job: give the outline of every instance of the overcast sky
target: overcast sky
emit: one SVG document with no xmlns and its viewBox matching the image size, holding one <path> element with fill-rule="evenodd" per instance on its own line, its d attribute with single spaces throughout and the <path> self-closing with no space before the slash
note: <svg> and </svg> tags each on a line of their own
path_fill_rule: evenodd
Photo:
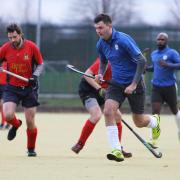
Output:
<svg viewBox="0 0 180 180">
<path fill-rule="evenodd" d="M 30 0 L 28 1 L 29 5 L 29 8 L 25 10 L 24 5 L 25 0 L 0 0 L 1 4 L 0 17 L 1 18 L 7 22 L 17 22 L 19 23 L 23 21 L 26 17 L 25 12 L 27 12 L 32 15 L 31 16 L 31 20 L 35 22 L 37 21 L 37 15 L 38 7 L 37 9 L 38 1 L 39 0 Z M 172 0 L 136 0 L 139 5 L 138 9 L 141 14 L 141 15 L 145 21 L 152 25 L 159 25 L 166 19 L 164 18 L 169 18 L 168 12 L 168 8 L 172 2 Z M 41 11 L 42 19 L 46 21 L 46 22 L 59 23 L 64 23 L 65 18 L 69 15 L 68 14 L 72 0 L 41 0 L 42 7 Z"/>
</svg>

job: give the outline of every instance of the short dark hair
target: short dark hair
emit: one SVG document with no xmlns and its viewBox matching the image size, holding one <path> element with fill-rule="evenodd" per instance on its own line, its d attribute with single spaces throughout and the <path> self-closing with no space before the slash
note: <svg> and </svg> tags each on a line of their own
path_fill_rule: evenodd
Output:
<svg viewBox="0 0 180 180">
<path fill-rule="evenodd" d="M 112 20 L 110 16 L 106 14 L 102 13 L 98 15 L 97 15 L 94 20 L 94 22 L 95 24 L 100 22 L 101 21 L 102 21 L 106 24 L 112 23 Z"/>
<path fill-rule="evenodd" d="M 8 33 L 11 33 L 15 31 L 20 35 L 21 34 L 23 34 L 21 27 L 15 23 L 11 23 L 13 24 L 8 25 L 6 29 L 7 34 Z"/>
</svg>

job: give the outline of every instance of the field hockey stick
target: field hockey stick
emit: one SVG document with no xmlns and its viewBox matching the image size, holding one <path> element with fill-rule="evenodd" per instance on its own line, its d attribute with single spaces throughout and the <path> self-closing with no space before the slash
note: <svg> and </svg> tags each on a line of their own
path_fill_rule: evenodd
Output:
<svg viewBox="0 0 180 180">
<path fill-rule="evenodd" d="M 28 79 L 16 74 L 4 69 L 1 67 L 0 68 L 0 72 L 3 72 L 10 75 L 15 77 L 26 82 L 30 82 L 29 81 Z"/>
<path fill-rule="evenodd" d="M 148 53 L 150 53 L 150 48 L 145 48 L 144 50 L 143 48 L 142 54 L 147 58 Z"/>
<path fill-rule="evenodd" d="M 69 69 L 77 73 L 85 76 L 90 78 L 95 79 L 95 76 L 94 76 L 90 74 L 88 74 L 79 70 L 72 65 L 68 64 L 67 67 Z M 121 86 L 112 81 L 108 80 L 101 80 L 99 81 L 104 82 L 110 85 L 116 86 L 119 87 Z"/>
<path fill-rule="evenodd" d="M 143 145 L 157 158 L 161 158 L 162 157 L 162 153 L 157 151 L 148 143 L 138 134 L 131 128 L 129 124 L 127 124 L 127 122 L 122 119 L 120 120 L 122 121 L 125 126 L 126 124 L 126 126 L 137 138 L 140 142 L 142 142 Z"/>
</svg>

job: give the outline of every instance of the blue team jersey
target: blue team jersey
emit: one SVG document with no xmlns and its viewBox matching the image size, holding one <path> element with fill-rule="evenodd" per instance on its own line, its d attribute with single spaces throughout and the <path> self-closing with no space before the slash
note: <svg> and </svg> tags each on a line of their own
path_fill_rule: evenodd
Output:
<svg viewBox="0 0 180 180">
<path fill-rule="evenodd" d="M 102 62 L 106 62 L 109 60 L 112 70 L 112 79 L 119 83 L 120 84 L 130 84 L 132 81 L 134 77 L 136 71 L 137 65 L 137 58 L 141 53 L 141 52 L 136 43 L 130 36 L 124 33 L 116 31 L 117 30 L 113 29 L 112 36 L 112 38 L 108 41 L 103 40 L 105 39 L 100 38 L 96 46 L 98 50 L 100 59 Z"/>
<path fill-rule="evenodd" d="M 156 50 L 151 53 L 151 60 L 153 64 L 154 71 L 153 75 L 152 84 L 157 86 L 164 87 L 173 85 L 176 83 L 176 79 L 174 71 L 172 68 L 163 67 L 159 65 L 159 60 L 163 60 L 167 62 L 168 63 L 180 63 L 180 57 L 176 50 L 172 49 L 168 47 L 162 50 Z"/>
</svg>

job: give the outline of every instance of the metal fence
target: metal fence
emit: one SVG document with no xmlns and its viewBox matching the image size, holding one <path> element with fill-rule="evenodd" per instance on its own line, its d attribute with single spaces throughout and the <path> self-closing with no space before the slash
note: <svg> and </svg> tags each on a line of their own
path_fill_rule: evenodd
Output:
<svg viewBox="0 0 180 180">
<path fill-rule="evenodd" d="M 80 80 L 80 76 L 71 72 L 66 69 L 66 64 L 69 63 L 74 65 L 83 71 L 92 63 L 97 56 L 96 43 L 98 38 L 95 32 L 94 27 L 88 26 L 62 26 L 64 27 L 49 25 L 43 25 L 41 33 L 41 49 L 45 62 L 46 66 L 45 70 L 40 78 L 41 87 L 40 94 L 62 95 L 66 96 L 68 95 L 77 94 L 78 84 Z M 151 48 L 152 50 L 156 48 L 155 45 L 155 40 L 158 33 L 163 31 L 169 34 L 169 43 L 170 47 L 174 48 L 180 52 L 180 47 L 179 43 L 180 37 L 180 29 L 175 28 L 171 27 L 153 27 L 116 27 L 117 30 L 124 32 L 131 35 L 135 40 L 139 46 L 142 50 L 147 47 Z M 30 39 L 35 41 L 35 35 L 36 29 L 35 25 L 27 25 L 27 24 L 23 26 L 24 33 L 26 38 Z M 151 73 L 146 73 L 145 78 L 147 89 L 147 95 L 150 95 L 151 87 L 150 78 L 151 80 Z M 0 35 L 0 44 L 6 39 L 6 35 L 2 33 Z M 178 88 L 180 85 L 180 73 L 177 71 L 177 80 Z"/>
</svg>

